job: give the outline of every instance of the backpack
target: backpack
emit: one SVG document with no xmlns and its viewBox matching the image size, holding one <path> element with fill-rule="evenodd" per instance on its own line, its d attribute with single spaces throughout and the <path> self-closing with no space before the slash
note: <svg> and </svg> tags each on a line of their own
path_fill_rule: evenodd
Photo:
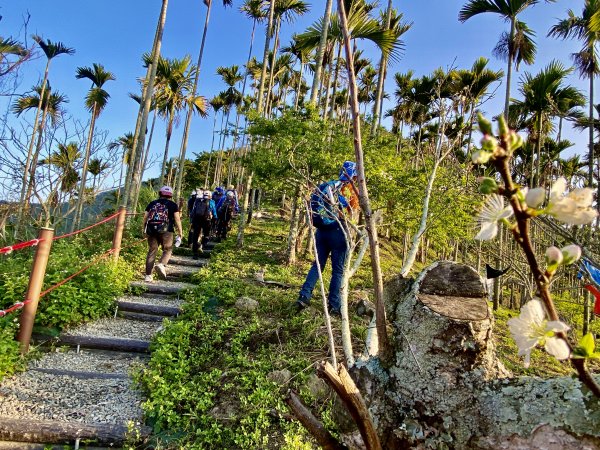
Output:
<svg viewBox="0 0 600 450">
<path fill-rule="evenodd" d="M 219 218 L 225 219 L 227 216 L 232 214 L 235 204 L 235 200 L 232 198 L 227 198 L 219 208 L 218 213 Z"/>
<path fill-rule="evenodd" d="M 195 201 L 192 214 L 192 218 L 196 220 L 201 219 L 211 219 L 211 213 L 210 209 L 209 200 L 204 199 L 200 198 Z"/>
<path fill-rule="evenodd" d="M 169 212 L 168 208 L 165 203 L 159 202 L 155 202 L 148 212 L 147 231 L 148 234 L 160 234 L 164 233 L 168 231 L 169 223 Z"/>
<path fill-rule="evenodd" d="M 310 205 L 312 222 L 315 227 L 319 229 L 324 229 L 333 228 L 338 225 L 339 208 L 338 193 L 334 182 L 331 181 L 320 184 L 312 193 L 310 199 Z M 334 195 L 332 200 L 330 193 Z"/>
</svg>

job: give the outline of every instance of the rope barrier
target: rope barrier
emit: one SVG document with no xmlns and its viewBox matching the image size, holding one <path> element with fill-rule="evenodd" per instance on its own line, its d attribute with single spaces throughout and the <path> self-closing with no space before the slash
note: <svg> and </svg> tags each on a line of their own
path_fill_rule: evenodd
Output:
<svg viewBox="0 0 600 450">
<path fill-rule="evenodd" d="M 73 274 L 62 280 L 44 291 L 40 293 L 40 299 L 52 291 L 65 284 L 91 267 L 97 263 L 103 258 L 113 253 L 115 249 L 111 248 L 94 259 L 92 262 Z M 22 308 L 27 304 L 33 302 L 29 298 L 21 302 L 17 302 L 10 307 L 4 310 L 0 310 L 0 318 L 5 316 L 13 312 Z M 127 246 L 121 248 L 121 250 L 131 247 L 146 240 L 143 238 L 138 240 L 137 240 Z"/>
<path fill-rule="evenodd" d="M 53 241 L 73 236 L 82 233 L 102 224 L 103 224 L 113 219 L 119 215 L 119 212 L 118 212 L 94 224 L 79 230 L 73 232 L 58 236 L 53 237 Z"/>
<path fill-rule="evenodd" d="M 32 246 L 36 246 L 42 241 L 38 239 L 31 239 L 33 240 L 23 242 L 0 248 L 0 254 L 9 254 L 16 250 L 19 250 L 28 247 Z"/>
</svg>

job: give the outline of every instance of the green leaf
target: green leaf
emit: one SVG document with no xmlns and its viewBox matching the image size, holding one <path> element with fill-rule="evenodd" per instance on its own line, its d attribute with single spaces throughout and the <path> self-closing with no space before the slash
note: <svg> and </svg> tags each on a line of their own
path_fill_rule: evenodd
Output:
<svg viewBox="0 0 600 450">
<path fill-rule="evenodd" d="M 581 338 L 580 342 L 579 340 L 579 345 L 574 349 L 573 354 L 574 356 L 582 358 L 596 358 L 600 357 L 600 355 L 594 352 L 595 348 L 595 344 L 594 339 L 592 333 L 588 333 Z"/>
</svg>

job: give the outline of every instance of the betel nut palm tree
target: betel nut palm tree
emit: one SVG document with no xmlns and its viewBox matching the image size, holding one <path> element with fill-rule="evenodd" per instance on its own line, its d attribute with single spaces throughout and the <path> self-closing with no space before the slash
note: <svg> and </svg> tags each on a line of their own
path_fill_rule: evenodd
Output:
<svg viewBox="0 0 600 450">
<path fill-rule="evenodd" d="M 193 111 L 203 117 L 207 117 L 207 102 L 203 96 L 193 96 L 192 89 L 197 68 L 191 64 L 191 58 L 187 56 L 181 59 L 172 59 L 160 58 L 157 70 L 156 91 L 157 113 L 167 121 L 165 148 L 161 168 L 159 185 L 166 179 L 166 167 L 168 159 L 169 147 L 174 125 L 178 122 L 179 114 L 192 104 Z"/>
<path fill-rule="evenodd" d="M 504 114 L 507 119 L 508 115 L 512 75 L 512 70 L 518 51 L 519 42 L 516 38 L 519 25 L 517 16 L 529 7 L 539 3 L 539 0 L 471 0 L 462 7 L 459 13 L 459 21 L 464 22 L 471 18 L 480 14 L 491 13 L 499 15 L 506 21 L 510 23 L 510 30 L 508 34 L 504 33 L 500 38 L 500 42 L 506 42 L 507 46 L 507 55 L 506 90 L 504 110 Z M 554 0 L 545 0 L 548 2 Z M 525 29 L 521 27 L 522 32 Z"/>
<path fill-rule="evenodd" d="M 588 161 L 589 165 L 587 183 L 590 188 L 593 184 L 594 170 L 594 128 L 593 124 L 594 118 L 594 78 L 600 72 L 596 50 L 596 45 L 600 39 L 600 0 L 585 0 L 581 15 L 577 16 L 573 10 L 569 10 L 567 18 L 561 20 L 550 29 L 547 35 L 564 39 L 573 38 L 582 41 L 583 47 L 580 51 L 572 55 L 577 69 L 582 77 L 587 77 L 589 81 L 589 104 L 588 129 L 589 133 L 588 152 Z"/>
<path fill-rule="evenodd" d="M 96 120 L 107 105 L 109 96 L 108 92 L 103 89 L 105 83 L 115 79 L 114 75 L 110 72 L 105 70 L 101 64 L 94 63 L 92 67 L 77 67 L 76 79 L 86 79 L 91 81 L 92 85 L 85 98 L 85 106 L 91 114 L 90 124 L 88 134 L 84 155 L 83 165 L 75 217 L 72 224 L 72 230 L 75 230 L 79 225 L 81 220 L 85 196 L 88 168 L 91 152 L 94 134 Z"/>
<path fill-rule="evenodd" d="M 76 52 L 74 49 L 67 47 L 61 42 L 53 42 L 48 39 L 44 40 L 39 36 L 34 35 L 33 39 L 38 45 L 47 58 L 43 80 L 41 84 L 41 89 L 39 95 L 39 100 L 33 125 L 32 133 L 29 145 L 24 169 L 19 202 L 19 211 L 17 221 L 15 225 L 15 237 L 17 237 L 20 229 L 25 211 L 29 204 L 29 199 L 25 199 L 28 181 L 27 174 L 31 172 L 31 163 L 35 139 L 39 124 L 39 118 L 42 108 L 42 100 L 44 96 L 48 79 L 50 64 L 53 59 L 61 54 L 72 55 Z"/>
<path fill-rule="evenodd" d="M 519 90 L 524 100 L 515 100 L 511 106 L 511 115 L 513 110 L 520 118 L 521 122 L 526 121 L 530 123 L 530 128 L 536 140 L 536 157 L 531 160 L 530 185 L 534 186 L 540 183 L 542 151 L 546 136 L 546 131 L 552 127 L 551 119 L 559 114 L 559 104 L 566 102 L 577 105 L 583 106 L 585 100 L 583 94 L 573 86 L 564 86 L 565 79 L 573 70 L 565 67 L 559 62 L 552 61 L 536 75 L 524 73 Z"/>
</svg>

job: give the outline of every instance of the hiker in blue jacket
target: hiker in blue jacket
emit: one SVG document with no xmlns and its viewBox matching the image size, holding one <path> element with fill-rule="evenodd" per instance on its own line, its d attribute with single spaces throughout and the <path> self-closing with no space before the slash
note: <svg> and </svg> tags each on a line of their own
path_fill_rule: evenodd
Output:
<svg viewBox="0 0 600 450">
<path fill-rule="evenodd" d="M 208 190 L 199 192 L 190 212 L 191 230 L 192 231 L 191 236 L 193 255 L 193 259 L 198 259 L 200 250 L 205 247 L 209 240 L 212 222 L 212 218 L 216 216 L 216 209 L 214 201 L 211 198 L 211 191 Z M 201 247 L 198 242 L 201 235 Z"/>
<path fill-rule="evenodd" d="M 328 297 L 328 305 L 330 314 L 340 316 L 341 302 L 340 292 L 348 247 L 345 229 L 344 210 L 350 210 L 356 203 L 343 196 L 342 191 L 354 192 L 352 185 L 357 176 L 356 163 L 347 160 L 341 168 L 338 180 L 333 180 L 319 185 L 312 195 L 310 204 L 312 224 L 316 227 L 315 240 L 317 253 L 316 258 L 309 271 L 296 301 L 297 310 L 300 311 L 309 306 L 311 296 L 315 286 L 319 279 L 317 262 L 322 272 L 330 255 L 331 257 L 332 271 Z M 352 189 L 344 189 L 348 186 Z"/>
</svg>

